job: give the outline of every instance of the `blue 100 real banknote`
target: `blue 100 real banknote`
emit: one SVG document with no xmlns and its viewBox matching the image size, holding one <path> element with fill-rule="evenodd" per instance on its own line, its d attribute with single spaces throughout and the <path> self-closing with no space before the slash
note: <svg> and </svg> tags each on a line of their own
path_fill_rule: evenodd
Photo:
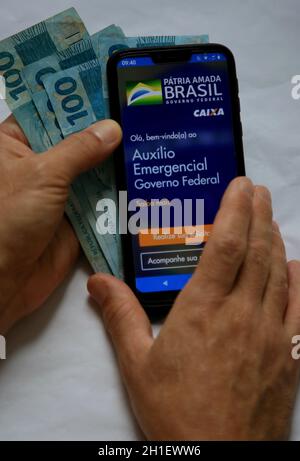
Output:
<svg viewBox="0 0 300 461">
<path fill-rule="evenodd" d="M 82 21 L 75 10 L 71 8 L 12 36 L 0 42 L 0 74 L 4 77 L 6 85 L 6 101 L 26 135 L 33 149 L 38 152 L 41 152 L 48 149 L 51 145 L 48 135 L 44 128 L 38 113 L 34 105 L 30 94 L 22 78 L 21 71 L 25 66 L 44 58 L 52 54 L 57 51 L 62 51 L 80 40 L 89 38 L 89 35 Z"/>
</svg>

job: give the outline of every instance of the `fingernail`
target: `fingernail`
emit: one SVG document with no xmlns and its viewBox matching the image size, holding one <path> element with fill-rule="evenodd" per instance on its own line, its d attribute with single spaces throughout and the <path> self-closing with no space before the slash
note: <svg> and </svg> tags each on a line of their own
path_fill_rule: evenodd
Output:
<svg viewBox="0 0 300 461">
<path fill-rule="evenodd" d="M 234 182 L 234 186 L 238 189 L 250 194 L 253 194 L 253 184 L 251 180 L 249 178 L 245 177 L 238 177 Z"/>
<path fill-rule="evenodd" d="M 87 287 L 88 291 L 91 296 L 100 306 L 103 304 L 106 297 L 107 291 L 105 285 L 105 284 L 99 277 L 95 278 L 93 278 L 97 276 L 93 276 L 88 280 Z"/>
<path fill-rule="evenodd" d="M 271 203 L 272 201 L 271 194 L 269 190 L 269 189 L 264 186 L 257 185 L 256 187 L 255 185 L 255 193 L 257 197 L 262 199 L 263 200 L 267 201 Z"/>
<path fill-rule="evenodd" d="M 121 136 L 121 129 L 118 123 L 112 120 L 103 120 L 103 121 L 96 123 L 89 128 L 89 129 L 93 131 L 96 136 L 99 137 L 100 140 L 106 144 L 110 144 L 115 143 L 120 140 Z"/>
</svg>

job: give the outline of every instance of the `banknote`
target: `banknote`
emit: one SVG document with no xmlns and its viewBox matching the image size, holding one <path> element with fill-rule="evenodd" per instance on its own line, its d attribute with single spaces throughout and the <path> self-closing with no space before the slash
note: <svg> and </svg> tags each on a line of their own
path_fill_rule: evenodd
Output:
<svg viewBox="0 0 300 461">
<path fill-rule="evenodd" d="M 22 73 L 46 128 L 51 140 L 54 144 L 58 142 L 64 137 L 74 132 L 89 126 L 92 121 L 99 120 L 104 118 L 104 111 L 99 111 L 99 107 L 103 106 L 102 101 L 102 89 L 101 80 L 99 81 L 101 74 L 96 61 L 89 61 L 96 57 L 90 40 L 85 40 L 80 43 L 61 52 L 56 53 L 41 60 L 25 67 Z M 45 90 L 43 80 L 47 75 L 57 73 L 62 69 L 66 70 L 73 65 L 83 63 L 88 60 L 88 65 L 81 65 L 78 69 L 81 73 L 83 81 L 87 84 L 89 97 L 92 104 L 95 115 L 92 119 L 87 118 L 87 123 L 78 128 L 74 127 L 69 131 L 64 127 L 60 127 L 50 100 Z M 88 221 L 95 233 L 97 216 L 92 210 L 84 188 L 81 183 L 85 180 L 82 176 L 75 180 L 72 186 L 81 207 L 84 211 L 85 218 L 89 218 Z M 105 253 L 114 274 L 120 276 L 120 264 L 114 262 L 114 257 L 111 257 L 111 253 L 115 253 L 113 247 L 106 244 L 106 239 L 101 239 L 102 246 L 106 249 Z M 100 32 L 99 35 L 104 34 L 108 34 L 113 35 L 113 31 L 118 28 L 113 25 Z M 101 172 L 95 172 L 94 182 L 96 190 L 100 183 L 101 179 Z M 86 83 L 84 73 L 88 73 L 88 80 Z M 72 122 L 77 121 L 75 116 Z M 64 80 L 67 75 L 63 73 Z M 71 120 L 69 116 L 67 120 Z"/>
<path fill-rule="evenodd" d="M 0 75 L 3 75 L 6 85 L 6 101 L 26 135 L 33 149 L 37 152 L 41 152 L 46 150 L 52 145 L 44 127 L 27 88 L 22 78 L 21 71 L 23 67 L 39 60 L 58 51 L 62 51 L 79 41 L 90 37 L 82 21 L 78 15 L 75 9 L 71 8 L 35 25 L 0 42 Z"/>
<path fill-rule="evenodd" d="M 118 50 L 118 46 L 122 41 L 122 40 L 126 38 L 125 34 L 122 29 L 122 28 L 114 24 L 113 24 L 91 35 L 91 39 L 93 47 L 97 56 L 101 59 L 102 41 L 109 40 L 111 44 L 115 44 Z"/>
<path fill-rule="evenodd" d="M 82 177 L 77 177 L 72 184 L 69 200 L 66 207 L 66 211 L 80 240 L 82 248 L 87 255 L 90 262 L 94 270 L 105 272 L 111 272 L 101 249 L 94 234 L 94 230 L 96 225 L 96 219 L 88 219 L 90 213 L 86 213 L 90 206 L 84 189 L 81 185 Z M 42 85 L 37 82 L 41 75 L 45 75 L 47 67 L 45 63 L 41 63 L 40 71 L 31 68 L 37 72 L 38 78 L 30 82 L 30 88 L 37 93 L 32 95 L 38 111 L 45 116 L 45 122 L 50 122 L 46 126 L 51 139 L 52 143 L 55 144 L 64 138 L 57 120 L 47 93 Z M 60 60 L 56 62 L 60 68 L 65 67 L 67 61 L 77 63 L 86 56 L 93 57 L 94 55 L 90 53 L 84 53 L 83 50 L 87 51 L 90 48 L 80 46 L 81 52 L 76 55 L 71 52 L 60 54 Z M 27 83 L 30 77 L 32 77 L 36 74 L 32 73 L 28 75 Z M 55 69 L 54 64 L 51 69 Z M 39 63 L 34 63 L 35 66 Z M 47 113 L 47 106 L 49 109 Z"/>
<path fill-rule="evenodd" d="M 96 59 L 87 63 L 54 74 L 48 75 L 43 79 L 44 84 L 64 137 L 81 130 L 98 120 L 105 119 L 102 91 L 100 62 Z M 122 269 L 120 245 L 118 236 L 113 234 L 102 235 L 97 232 L 96 227 L 97 218 L 96 205 L 99 199 L 110 198 L 116 203 L 116 192 L 115 188 L 112 161 L 108 160 L 104 164 L 93 170 L 80 176 L 79 180 L 73 184 L 76 194 L 85 205 L 85 213 L 112 271 L 115 276 L 122 277 Z"/>
<path fill-rule="evenodd" d="M 101 73 L 102 84 L 103 100 L 105 112 L 106 117 L 109 117 L 109 110 L 108 95 L 106 73 L 106 67 L 109 56 L 113 54 L 113 52 L 120 50 L 124 48 L 128 48 L 126 41 L 126 37 L 124 33 L 120 27 L 116 26 L 110 32 L 105 34 L 100 31 L 96 33 L 91 36 L 91 40 L 97 56 L 100 61 Z"/>
<path fill-rule="evenodd" d="M 64 78 L 67 73 L 62 72 L 58 75 L 59 79 L 52 75 L 60 70 L 65 70 L 74 67 L 68 76 L 70 82 L 75 80 L 79 76 L 82 81 L 92 107 L 93 111 L 88 112 L 77 110 L 75 102 L 77 97 L 73 94 L 75 89 L 70 88 L 70 94 L 60 94 L 61 89 L 54 88 L 54 94 L 51 89 L 48 92 L 52 104 L 49 105 L 58 117 L 57 121 L 64 136 L 81 130 L 97 120 L 101 120 L 104 116 L 103 107 L 103 87 L 100 54 L 100 48 L 102 41 L 112 40 L 117 44 L 119 37 L 125 38 L 125 34 L 119 26 L 112 24 L 93 35 L 93 39 L 85 42 L 81 43 L 81 53 L 78 52 L 78 48 L 68 50 L 58 56 L 51 56 L 51 62 L 47 62 L 43 63 L 44 68 L 40 70 L 38 62 L 36 68 L 27 68 L 24 72 L 25 76 L 32 93 L 36 93 L 44 89 L 44 81 L 49 81 L 51 86 L 51 79 L 56 82 L 57 87 L 66 85 Z M 58 104 L 71 100 L 69 107 L 59 110 L 56 103 L 56 97 Z M 55 101 L 51 100 L 52 93 L 55 95 Z M 105 79 L 104 86 L 106 83 L 106 74 Z M 65 116 L 69 110 L 69 115 Z M 95 119 L 93 116 L 93 112 L 95 113 Z M 65 97 L 69 95 L 69 99 Z M 39 80 L 38 85 L 36 80 Z M 81 92 L 82 88 L 78 91 Z"/>
<path fill-rule="evenodd" d="M 35 105 L 50 139 L 53 145 L 59 142 L 64 138 L 62 134 L 51 103 L 46 92 L 41 78 L 50 73 L 54 73 L 96 59 L 96 51 L 90 39 L 78 42 L 72 45 L 65 50 L 57 52 L 40 60 L 26 66 L 22 69 L 21 74 L 31 94 L 32 99 Z M 99 41 L 104 37 L 114 38 L 119 34 L 125 36 L 120 27 L 113 24 L 96 33 Z"/>
<path fill-rule="evenodd" d="M 95 272 L 99 272 L 112 273 L 105 259 L 102 251 L 85 215 L 85 210 L 75 193 L 73 188 L 70 188 L 69 197 L 66 206 L 66 212 L 69 217 L 71 217 L 71 223 L 78 237 L 80 235 L 80 244 L 90 264 Z"/>
<path fill-rule="evenodd" d="M 109 159 L 100 166 L 81 175 L 81 184 L 87 197 L 86 210 L 86 215 L 91 226 L 93 227 L 95 235 L 100 245 L 106 259 L 113 274 L 119 278 L 123 278 L 123 267 L 120 236 L 116 232 L 110 233 L 110 231 L 106 233 L 101 233 L 97 225 L 97 221 L 101 213 L 98 209 L 98 205 L 101 201 L 106 210 L 105 215 L 107 222 L 107 228 L 111 228 L 116 222 L 116 215 L 111 213 L 111 209 L 105 206 L 109 201 L 115 205 L 114 211 L 117 207 L 117 193 L 115 185 L 114 167 L 112 159 Z"/>
<path fill-rule="evenodd" d="M 67 136 L 88 127 L 94 122 L 105 118 L 105 113 L 103 101 L 100 60 L 96 59 L 75 67 L 41 77 L 60 126 L 63 136 Z M 108 198 L 117 203 L 117 198 L 112 160 L 107 160 L 104 164 L 80 176 L 79 180 L 74 184 L 75 192 L 85 204 L 85 213 L 92 228 L 114 275 L 122 278 L 122 267 L 121 246 L 119 236 L 115 234 L 108 234 L 103 235 L 97 232 L 96 225 L 99 214 L 96 210 L 96 206 L 99 200 Z M 114 216 L 107 216 L 110 222 L 114 220 Z"/>
<path fill-rule="evenodd" d="M 54 144 L 73 132 L 84 128 L 88 126 L 94 121 L 104 118 L 104 111 L 99 111 L 99 107 L 103 106 L 102 101 L 102 89 L 101 80 L 99 80 L 100 70 L 97 66 L 96 56 L 90 40 L 86 40 L 69 48 L 65 51 L 54 54 L 28 66 L 23 69 L 23 75 L 30 90 L 34 102 L 40 114 L 52 142 Z M 64 71 L 77 64 L 82 64 L 76 69 L 81 72 L 83 82 L 87 84 L 88 94 L 96 116 L 91 119 L 87 118 L 87 123 L 77 128 L 70 124 L 72 128 L 70 132 L 65 126 L 60 127 L 59 121 L 57 119 L 50 99 L 44 87 L 43 80 L 49 73 L 52 77 L 55 73 L 59 76 L 63 74 L 63 82 L 68 78 L 67 72 L 58 73 L 63 69 Z M 77 201 L 84 213 L 85 218 L 87 218 L 91 228 L 95 233 L 96 225 L 96 214 L 92 211 L 90 203 L 86 195 L 86 191 L 82 184 L 85 181 L 82 175 L 73 182 L 72 188 L 77 197 Z M 119 264 L 114 263 L 111 253 L 115 251 L 105 243 L 107 239 L 101 239 L 101 244 L 106 249 L 105 253 L 114 274 L 120 276 Z M 93 181 L 99 185 L 99 180 L 96 176 Z M 88 73 L 88 81 L 84 78 L 84 73 Z M 105 29 L 105 34 L 112 29 L 109 27 Z M 62 91 L 64 94 L 64 83 L 62 84 Z M 72 123 L 76 122 L 76 117 L 73 118 Z M 74 100 L 71 99 L 71 107 Z M 67 120 L 70 121 L 70 113 Z M 83 64 L 87 60 L 88 64 Z"/>
<path fill-rule="evenodd" d="M 209 42 L 209 38 L 208 34 L 203 34 L 199 35 L 156 35 L 142 36 L 126 37 L 126 45 L 130 48 L 145 48 L 149 47 L 172 46 L 190 44 L 196 44 L 207 43 Z"/>
<path fill-rule="evenodd" d="M 77 65 L 95 59 L 96 55 L 90 39 L 76 43 L 65 50 L 53 54 L 24 67 L 21 73 L 24 80 L 30 92 L 34 103 L 43 123 L 52 144 L 56 144 L 62 140 L 63 136 L 50 101 L 46 92 L 41 78 L 50 73 L 54 73 Z"/>
<path fill-rule="evenodd" d="M 102 90 L 101 72 L 100 61 L 96 59 L 86 63 L 52 74 L 48 74 L 41 78 L 44 84 L 63 135 L 67 136 L 77 131 L 80 131 L 96 121 L 105 118 Z"/>
<path fill-rule="evenodd" d="M 53 144 L 61 140 L 61 135 L 54 141 L 48 136 L 32 98 L 32 94 L 22 72 L 26 66 L 32 68 L 36 65 L 44 70 L 40 63 L 45 61 L 50 56 L 56 55 L 61 69 L 68 65 L 79 64 L 80 60 L 74 60 L 74 49 L 76 54 L 81 56 L 81 60 L 90 60 L 95 55 L 89 55 L 87 49 L 80 45 L 89 40 L 89 35 L 83 23 L 75 10 L 72 8 L 8 38 L 0 42 L 0 74 L 5 78 L 7 102 L 25 133 L 34 151 L 39 152 L 45 151 Z M 88 258 L 94 270 L 102 270 L 106 272 L 110 272 L 97 241 L 78 199 L 71 187 L 70 196 L 66 208 L 67 214 L 78 236 L 84 251 Z M 38 85 L 37 74 L 33 72 L 31 75 Z M 44 113 L 41 107 L 40 115 Z"/>
</svg>

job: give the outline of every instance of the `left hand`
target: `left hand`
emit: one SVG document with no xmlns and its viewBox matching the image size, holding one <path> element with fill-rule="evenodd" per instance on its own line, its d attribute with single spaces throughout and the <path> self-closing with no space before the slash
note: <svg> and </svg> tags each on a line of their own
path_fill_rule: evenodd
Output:
<svg viewBox="0 0 300 461">
<path fill-rule="evenodd" d="M 125 384 L 137 419 L 146 437 L 152 440 L 265 440 L 285 439 L 288 435 L 292 411 L 299 379 L 300 362 L 292 359 L 292 337 L 300 332 L 300 262 L 294 261 L 287 263 L 283 242 L 277 225 L 273 223 L 270 193 L 263 187 L 254 187 L 247 178 L 236 178 L 228 187 L 215 220 L 212 234 L 205 247 L 198 266 L 190 280 L 178 296 L 158 336 L 153 338 L 151 325 L 142 307 L 127 285 L 107 274 L 95 274 L 89 279 L 88 288 L 91 295 L 99 303 L 105 325 L 112 338 Z"/>
<path fill-rule="evenodd" d="M 0 334 L 4 333 L 19 319 L 39 307 L 64 278 L 72 267 L 78 254 L 79 246 L 77 239 L 68 221 L 63 217 L 65 204 L 68 194 L 68 188 L 73 179 L 82 172 L 99 164 L 115 149 L 121 138 L 121 129 L 115 122 L 106 120 L 93 125 L 83 132 L 73 135 L 45 153 L 38 155 L 32 152 L 23 133 L 12 116 L 0 125 L 0 330 Z"/>
</svg>

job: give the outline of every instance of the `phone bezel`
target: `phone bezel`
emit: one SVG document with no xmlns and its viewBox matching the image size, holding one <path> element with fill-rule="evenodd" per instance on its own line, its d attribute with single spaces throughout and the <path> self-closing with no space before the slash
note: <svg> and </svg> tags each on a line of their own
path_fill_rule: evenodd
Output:
<svg viewBox="0 0 300 461">
<path fill-rule="evenodd" d="M 245 176 L 245 170 L 244 158 L 242 137 L 243 137 L 240 115 L 240 110 L 239 93 L 235 62 L 233 54 L 226 46 L 219 44 L 193 44 L 191 45 L 180 45 L 169 47 L 151 47 L 142 49 L 138 48 L 122 50 L 114 53 L 109 59 L 107 65 L 107 76 L 111 118 L 121 124 L 121 111 L 118 87 L 118 71 L 117 65 L 120 60 L 126 58 L 149 56 L 157 63 L 168 62 L 187 61 L 193 53 L 223 53 L 227 58 L 231 100 L 233 127 L 236 153 L 237 171 L 237 176 Z M 164 316 L 168 312 L 179 292 L 177 291 L 167 291 L 148 293 L 141 293 L 136 290 L 135 285 L 135 272 L 132 254 L 132 247 L 131 236 L 128 232 L 121 237 L 124 265 L 125 281 L 132 289 L 147 312 L 152 318 Z M 123 142 L 114 153 L 114 159 L 116 174 L 117 190 L 127 190 L 125 170 Z"/>
</svg>

